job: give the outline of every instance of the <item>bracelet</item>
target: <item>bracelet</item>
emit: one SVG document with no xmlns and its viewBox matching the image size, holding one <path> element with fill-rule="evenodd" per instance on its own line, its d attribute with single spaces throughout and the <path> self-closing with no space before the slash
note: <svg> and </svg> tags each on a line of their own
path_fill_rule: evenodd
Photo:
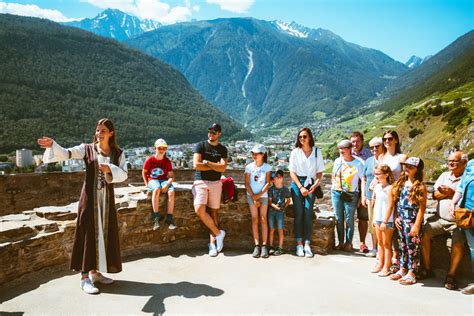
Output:
<svg viewBox="0 0 474 316">
<path fill-rule="evenodd" d="M 302 186 L 298 187 L 299 190 L 302 190 L 300 189 L 304 186 Z"/>
</svg>

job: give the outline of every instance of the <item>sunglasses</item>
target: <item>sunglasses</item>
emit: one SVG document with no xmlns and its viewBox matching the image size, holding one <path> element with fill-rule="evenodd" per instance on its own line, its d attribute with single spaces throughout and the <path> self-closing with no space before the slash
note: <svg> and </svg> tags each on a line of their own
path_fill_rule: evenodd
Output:
<svg viewBox="0 0 474 316">
<path fill-rule="evenodd" d="M 215 135 L 218 133 L 219 132 L 217 132 L 213 130 L 208 130 L 208 134 Z"/>
<path fill-rule="evenodd" d="M 304 139 L 308 138 L 308 135 L 299 135 L 298 138 L 300 139 Z"/>
<path fill-rule="evenodd" d="M 448 160 L 448 164 L 459 164 L 460 162 L 460 160 Z"/>
<path fill-rule="evenodd" d="M 415 169 L 416 167 L 415 166 L 404 164 L 406 165 L 404 165 L 406 169 Z"/>
<path fill-rule="evenodd" d="M 385 138 L 384 136 L 383 141 L 386 142 L 384 141 L 389 141 L 390 142 L 394 140 L 394 138 L 392 137 L 387 137 Z"/>
<path fill-rule="evenodd" d="M 265 153 L 258 153 L 252 152 L 251 154 L 253 155 L 251 156 L 262 155 Z"/>
<path fill-rule="evenodd" d="M 370 146 L 371 151 L 372 150 L 376 149 L 380 147 L 380 145 L 376 145 L 374 146 Z"/>
<path fill-rule="evenodd" d="M 168 148 L 164 147 L 155 147 L 159 150 L 165 150 Z"/>
</svg>

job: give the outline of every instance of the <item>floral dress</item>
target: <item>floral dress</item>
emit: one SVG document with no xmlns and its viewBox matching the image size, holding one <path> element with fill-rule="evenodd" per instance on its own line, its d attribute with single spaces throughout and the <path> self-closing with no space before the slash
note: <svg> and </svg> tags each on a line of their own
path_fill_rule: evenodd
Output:
<svg viewBox="0 0 474 316">
<path fill-rule="evenodd" d="M 419 263 L 419 248 L 421 241 L 420 237 L 410 236 L 409 234 L 412 227 L 415 223 L 417 215 L 420 207 L 410 202 L 409 197 L 411 186 L 404 186 L 401 191 L 399 200 L 397 205 L 398 217 L 401 222 L 402 229 L 399 232 L 400 267 L 413 271 L 416 271 Z"/>
</svg>

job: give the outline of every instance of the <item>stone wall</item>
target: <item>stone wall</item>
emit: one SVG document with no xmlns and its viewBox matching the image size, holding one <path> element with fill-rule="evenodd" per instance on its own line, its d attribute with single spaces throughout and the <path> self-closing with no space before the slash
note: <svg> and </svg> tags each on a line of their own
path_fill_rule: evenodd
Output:
<svg viewBox="0 0 474 316">
<path fill-rule="evenodd" d="M 73 172 L 69 173 L 55 172 L 49 173 L 34 173 L 10 175 L 0 175 L 0 216 L 11 214 L 18 214 L 24 211 L 47 205 L 55 206 L 59 206 L 68 204 L 78 200 L 85 176 L 84 172 Z M 141 174 L 141 170 L 130 170 L 128 180 L 117 185 L 117 187 L 132 185 L 142 185 L 143 182 Z M 189 169 L 187 170 L 175 170 L 175 177 L 177 182 L 191 182 L 194 178 L 194 170 Z M 243 170 L 228 170 L 225 174 L 234 178 L 236 182 L 243 183 L 244 179 Z"/>
<path fill-rule="evenodd" d="M 0 217 L 0 280 L 0 284 L 14 279 L 24 274 L 39 271 L 45 268 L 57 266 L 66 266 L 69 262 L 74 234 L 77 203 L 62 207 L 51 206 L 38 208 L 18 214 Z M 124 256 L 133 254 L 193 249 L 199 248 L 206 252 L 209 239 L 209 232 L 194 213 L 192 201 L 191 185 L 178 185 L 176 189 L 175 208 L 175 220 L 177 228 L 170 231 L 164 223 L 159 230 L 152 231 L 152 222 L 151 195 L 140 188 L 127 187 L 116 189 L 119 230 L 122 252 Z M 239 186 L 239 201 L 223 204 L 219 213 L 220 227 L 226 231 L 225 249 L 245 249 L 250 252 L 253 247 L 250 213 L 246 199 L 244 188 Z M 313 226 L 312 245 L 314 253 L 327 254 L 334 245 L 334 221 L 327 212 L 319 212 Z M 290 206 L 285 221 L 285 248 L 292 253 L 295 244 L 293 228 L 294 212 Z M 161 199 L 162 216 L 166 214 L 166 201 Z"/>
</svg>

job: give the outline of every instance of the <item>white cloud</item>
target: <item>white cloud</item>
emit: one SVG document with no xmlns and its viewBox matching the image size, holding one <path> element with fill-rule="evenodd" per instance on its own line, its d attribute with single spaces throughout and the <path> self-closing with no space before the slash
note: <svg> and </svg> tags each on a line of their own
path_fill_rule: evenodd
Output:
<svg viewBox="0 0 474 316">
<path fill-rule="evenodd" d="M 220 9 L 237 13 L 245 13 L 255 2 L 255 0 L 205 0 L 210 4 L 216 4 L 220 6 Z"/>
<path fill-rule="evenodd" d="M 103 9 L 110 8 L 117 9 L 129 14 L 136 16 L 143 19 L 149 19 L 157 21 L 164 24 L 171 24 L 188 20 L 192 14 L 192 10 L 196 11 L 196 8 L 191 6 L 190 0 L 185 0 L 185 6 L 179 6 L 171 7 L 170 5 L 159 0 L 81 0 L 82 2 L 86 2 Z"/>
<path fill-rule="evenodd" d="M 23 16 L 27 16 L 43 18 L 51 20 L 57 22 L 67 22 L 77 20 L 75 19 L 69 18 L 63 15 L 60 11 L 56 10 L 47 9 L 43 9 L 35 5 L 28 4 L 26 5 L 15 3 L 10 3 L 0 2 L 0 13 L 5 13 Z"/>
</svg>

